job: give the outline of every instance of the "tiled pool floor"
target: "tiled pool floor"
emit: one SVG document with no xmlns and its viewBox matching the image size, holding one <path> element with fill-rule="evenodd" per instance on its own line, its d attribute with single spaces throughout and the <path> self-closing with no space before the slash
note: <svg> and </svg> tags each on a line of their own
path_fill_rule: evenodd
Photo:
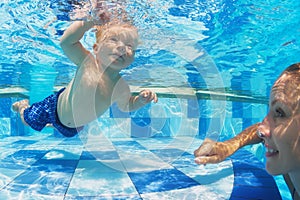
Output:
<svg viewBox="0 0 300 200">
<path fill-rule="evenodd" d="M 103 136 L 94 136 L 86 138 L 65 138 L 42 134 L 37 136 L 15 137 L 1 138 L 0 147 L 0 199 L 126 199 L 206 199 L 281 199 L 274 179 L 263 170 L 263 165 L 251 154 L 245 150 L 240 150 L 229 159 L 219 164 L 202 166 L 196 165 L 194 161 L 193 150 L 201 144 L 201 139 L 189 137 L 167 138 L 118 138 L 108 139 Z"/>
</svg>

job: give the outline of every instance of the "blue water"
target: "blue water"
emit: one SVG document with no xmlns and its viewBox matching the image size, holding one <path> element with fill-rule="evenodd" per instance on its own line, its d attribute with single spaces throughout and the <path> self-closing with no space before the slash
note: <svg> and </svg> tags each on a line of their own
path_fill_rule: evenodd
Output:
<svg viewBox="0 0 300 200">
<path fill-rule="evenodd" d="M 222 86 L 230 90 L 258 96 L 267 96 L 269 89 L 279 73 L 287 66 L 298 61 L 299 49 L 299 1 L 245 1 L 216 1 L 212 2 L 184 1 L 145 1 L 128 3 L 129 10 L 135 6 L 139 6 L 132 13 L 135 22 L 140 29 L 142 43 L 137 54 L 136 61 L 131 68 L 124 71 L 131 84 L 155 86 L 179 86 L 183 85 L 195 88 L 213 88 Z M 44 81 L 51 82 L 55 85 L 64 85 L 71 79 L 75 70 L 59 48 L 58 41 L 69 20 L 69 16 L 72 12 L 70 4 L 57 1 L 44 2 L 19 0 L 19 1 L 1 3 L 2 18 L 1 22 L 1 77 L 0 81 L 1 87 L 21 86 L 29 90 L 31 89 L 29 80 L 33 82 Z M 152 72 L 158 68 L 164 74 L 176 71 L 180 77 L 170 77 L 166 80 L 151 74 L 145 77 L 145 70 Z M 220 84 L 210 83 L 208 77 L 216 75 L 212 68 L 216 69 L 221 78 Z M 91 35 L 84 38 L 84 43 L 90 44 L 94 42 Z M 133 76 L 131 71 L 135 71 L 138 75 Z M 202 58 L 195 63 L 194 60 L 198 57 Z M 161 68 L 167 68 L 163 72 Z M 204 75 L 204 69 L 208 72 Z M 254 82 L 259 84 L 250 84 Z"/>
<path fill-rule="evenodd" d="M 284 68 L 293 63 L 299 62 L 300 48 L 299 42 L 300 36 L 300 2 L 296 0 L 252 1 L 119 1 L 124 3 L 140 32 L 141 44 L 137 52 L 135 62 L 121 73 L 132 87 L 150 87 L 160 95 L 159 103 L 145 108 L 133 113 L 122 113 L 114 105 L 93 125 L 88 128 L 88 135 L 72 140 L 66 140 L 50 129 L 37 133 L 28 128 L 24 128 L 15 113 L 11 113 L 10 106 L 14 101 L 27 97 L 33 102 L 41 100 L 69 82 L 75 73 L 75 67 L 64 55 L 59 46 L 59 39 L 74 15 L 74 10 L 79 7 L 82 12 L 89 12 L 73 1 L 73 5 L 68 1 L 32 1 L 18 0 L 9 2 L 0 2 L 1 17 L 0 22 L 1 57 L 0 70 L 0 118 L 1 154 L 1 177 L 0 192 L 3 198 L 10 198 L 14 195 L 26 198 L 34 194 L 42 198 L 90 198 L 105 198 L 112 197 L 139 199 L 180 197 L 189 199 L 202 198 L 232 199 L 247 198 L 240 196 L 243 192 L 249 198 L 259 198 L 254 193 L 267 200 L 262 190 L 267 188 L 277 194 L 273 180 L 263 172 L 263 146 L 257 145 L 245 148 L 244 160 L 237 160 L 238 153 L 216 171 L 211 167 L 195 166 L 192 153 L 206 136 L 221 140 L 230 138 L 249 125 L 261 121 L 267 112 L 267 101 L 270 89 L 274 81 Z M 111 146 L 105 151 L 105 145 L 96 151 L 104 151 L 106 155 L 111 155 L 113 160 L 127 169 L 116 175 L 122 181 L 133 183 L 128 187 L 115 187 L 116 182 L 111 182 L 106 190 L 101 180 L 110 180 L 98 168 L 100 164 L 93 158 L 86 158 L 86 153 L 95 151 L 93 137 L 105 137 Z M 148 153 L 155 162 L 155 167 L 144 166 L 138 162 L 132 165 L 129 164 L 144 157 L 139 152 Z M 281 177 L 275 177 L 283 199 L 289 199 L 289 194 Z M 164 181 L 162 174 L 168 174 L 183 181 L 185 186 Z M 150 178 L 141 183 L 140 177 L 157 176 L 161 186 L 152 186 Z M 87 46 L 91 47 L 93 43 L 93 32 L 89 32 L 81 41 Z M 122 140 L 126 148 L 138 143 L 139 147 L 131 151 L 131 158 L 127 157 L 122 146 Z M 181 149 L 179 159 L 165 160 L 176 155 L 176 151 L 171 149 Z M 85 173 L 84 168 L 98 171 L 100 175 L 94 177 L 90 172 Z M 247 155 L 256 165 L 248 166 Z M 86 182 L 95 184 L 96 189 L 86 186 Z M 64 169 L 64 174 L 56 175 L 60 171 L 51 167 Z M 236 170 L 240 163 L 245 170 L 241 172 Z M 103 163 L 103 154 L 96 154 L 98 159 Z M 175 145 L 163 145 L 175 139 Z M 160 149 L 164 149 L 171 154 L 166 156 Z M 171 165 L 166 168 L 156 167 L 167 164 Z M 257 156 L 253 159 L 248 151 Z M 199 191 L 208 196 L 199 196 Z M 146 184 L 151 188 L 142 188 Z M 147 171 L 145 175 L 138 173 Z M 54 190 L 48 189 L 54 186 Z"/>
</svg>

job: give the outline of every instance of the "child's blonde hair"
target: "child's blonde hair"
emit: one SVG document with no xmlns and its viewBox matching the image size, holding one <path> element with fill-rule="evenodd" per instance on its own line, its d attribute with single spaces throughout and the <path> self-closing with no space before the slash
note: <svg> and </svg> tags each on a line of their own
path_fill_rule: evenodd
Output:
<svg viewBox="0 0 300 200">
<path fill-rule="evenodd" d="M 137 28 L 131 24 L 129 23 L 112 22 L 110 22 L 103 25 L 94 27 L 96 28 L 96 43 L 99 43 L 109 35 L 107 35 L 107 31 L 112 27 L 118 27 L 126 29 L 128 29 L 128 31 L 136 31 L 137 33 Z"/>
</svg>

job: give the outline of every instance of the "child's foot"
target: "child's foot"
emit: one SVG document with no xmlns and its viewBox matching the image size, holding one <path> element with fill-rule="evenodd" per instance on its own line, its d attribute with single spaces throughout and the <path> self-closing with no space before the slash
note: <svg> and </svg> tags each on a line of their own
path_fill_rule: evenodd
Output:
<svg viewBox="0 0 300 200">
<path fill-rule="evenodd" d="M 19 101 L 14 103 L 12 106 L 13 111 L 18 112 L 19 112 L 23 109 L 27 109 L 25 108 L 29 107 L 29 101 L 26 99 Z"/>
<path fill-rule="evenodd" d="M 48 123 L 47 122 L 46 127 L 50 127 L 53 128 L 55 127 L 51 124 L 53 123 Z"/>
</svg>

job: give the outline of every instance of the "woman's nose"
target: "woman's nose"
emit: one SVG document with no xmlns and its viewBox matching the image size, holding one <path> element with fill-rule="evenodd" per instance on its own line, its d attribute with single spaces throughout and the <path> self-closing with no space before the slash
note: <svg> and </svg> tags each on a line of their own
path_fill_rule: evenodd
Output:
<svg viewBox="0 0 300 200">
<path fill-rule="evenodd" d="M 267 118 L 268 117 L 264 118 L 263 122 L 258 126 L 257 130 L 257 134 L 261 139 L 262 137 L 262 139 L 267 137 L 269 138 L 271 136 L 270 133 L 269 123 Z"/>
</svg>

